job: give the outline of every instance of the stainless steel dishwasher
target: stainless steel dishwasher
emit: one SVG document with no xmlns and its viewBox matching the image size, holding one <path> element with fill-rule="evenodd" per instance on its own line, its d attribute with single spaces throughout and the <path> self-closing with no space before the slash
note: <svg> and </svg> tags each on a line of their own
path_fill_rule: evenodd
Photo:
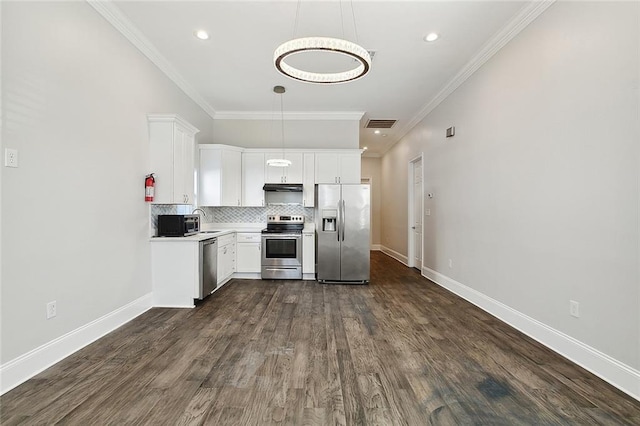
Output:
<svg viewBox="0 0 640 426">
<path fill-rule="evenodd" d="M 217 238 L 210 238 L 200 242 L 200 272 L 199 299 L 201 300 L 210 294 L 216 288 L 217 284 Z"/>
</svg>

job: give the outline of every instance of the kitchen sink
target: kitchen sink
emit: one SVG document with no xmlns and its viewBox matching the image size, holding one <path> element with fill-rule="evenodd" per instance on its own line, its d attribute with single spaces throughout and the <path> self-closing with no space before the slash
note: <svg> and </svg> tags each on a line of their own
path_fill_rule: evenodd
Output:
<svg viewBox="0 0 640 426">
<path fill-rule="evenodd" d="M 208 234 L 224 232 L 226 230 L 208 230 L 204 231 L 200 231 L 200 233 Z"/>
</svg>

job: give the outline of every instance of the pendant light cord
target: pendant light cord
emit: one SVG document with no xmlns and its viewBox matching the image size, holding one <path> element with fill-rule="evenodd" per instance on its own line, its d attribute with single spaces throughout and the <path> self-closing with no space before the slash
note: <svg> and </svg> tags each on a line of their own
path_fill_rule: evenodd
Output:
<svg viewBox="0 0 640 426">
<path fill-rule="evenodd" d="M 342 0 L 340 0 L 339 4 L 340 10 L 340 19 L 342 30 L 342 38 L 345 39 L 346 39 L 344 24 L 344 18 L 343 13 Z"/>
<path fill-rule="evenodd" d="M 283 160 L 285 157 L 285 139 L 284 122 L 283 101 L 283 93 L 281 93 L 280 96 L 281 116 L 281 130 L 282 138 Z"/>
<path fill-rule="evenodd" d="M 277 113 L 275 107 L 276 109 L 276 101 L 275 92 L 272 97 L 272 104 L 271 108 L 272 114 L 272 118 L 270 121 L 269 140 L 274 140 L 275 142 L 274 127 L 274 122 L 276 121 Z"/>
<path fill-rule="evenodd" d="M 356 44 L 359 44 L 358 37 L 357 27 L 356 25 L 355 14 L 353 4 L 353 0 L 350 0 L 350 4 L 351 8 L 352 16 L 353 23 L 355 36 L 355 40 Z"/>
<path fill-rule="evenodd" d="M 292 38 L 295 39 L 297 34 L 298 25 L 299 19 L 299 13 L 301 4 L 301 0 L 298 0 L 295 17 L 294 25 L 293 34 Z"/>
</svg>

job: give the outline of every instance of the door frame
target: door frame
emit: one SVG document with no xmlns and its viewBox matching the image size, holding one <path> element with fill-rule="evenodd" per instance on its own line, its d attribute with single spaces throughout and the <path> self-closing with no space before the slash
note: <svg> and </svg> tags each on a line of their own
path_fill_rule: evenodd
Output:
<svg viewBox="0 0 640 426">
<path fill-rule="evenodd" d="M 374 249 L 373 248 L 373 196 L 372 192 L 373 180 L 371 176 L 362 176 L 361 179 L 361 184 L 368 184 L 370 187 L 370 207 L 369 205 L 370 211 L 370 250 Z"/>
<path fill-rule="evenodd" d="M 415 256 L 414 250 L 415 244 L 414 238 L 414 233 L 411 228 L 414 222 L 414 172 L 415 164 L 420 161 L 422 168 L 422 175 L 421 186 L 422 202 L 420 206 L 421 239 L 420 243 L 422 248 L 421 253 L 421 269 L 424 265 L 424 168 L 425 170 L 422 151 L 419 155 L 409 160 L 408 165 L 408 203 L 407 207 L 408 215 L 407 230 L 408 236 L 407 265 L 410 267 L 417 267 L 414 262 Z M 422 270 L 419 271 L 422 275 Z"/>
</svg>

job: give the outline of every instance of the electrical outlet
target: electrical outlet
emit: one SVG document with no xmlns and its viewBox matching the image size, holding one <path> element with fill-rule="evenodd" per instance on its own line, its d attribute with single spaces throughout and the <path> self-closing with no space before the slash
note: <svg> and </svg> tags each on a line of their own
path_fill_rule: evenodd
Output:
<svg viewBox="0 0 640 426">
<path fill-rule="evenodd" d="M 570 301 L 570 315 L 577 318 L 580 316 L 579 307 L 579 302 L 571 300 Z"/>
<path fill-rule="evenodd" d="M 19 150 L 15 149 L 6 148 L 5 151 L 5 166 L 8 167 L 12 167 L 17 168 L 18 166 L 18 151 Z"/>
<path fill-rule="evenodd" d="M 453 267 L 453 263 L 452 259 L 449 259 L 448 262 L 449 268 L 452 268 Z"/>
<path fill-rule="evenodd" d="M 430 209 L 426 209 L 425 211 L 425 215 L 428 216 L 432 215 L 431 214 L 431 213 Z"/>
<path fill-rule="evenodd" d="M 47 319 L 50 319 L 56 316 L 57 312 L 56 303 L 56 301 L 52 301 L 52 302 L 47 303 L 46 308 Z"/>
</svg>

